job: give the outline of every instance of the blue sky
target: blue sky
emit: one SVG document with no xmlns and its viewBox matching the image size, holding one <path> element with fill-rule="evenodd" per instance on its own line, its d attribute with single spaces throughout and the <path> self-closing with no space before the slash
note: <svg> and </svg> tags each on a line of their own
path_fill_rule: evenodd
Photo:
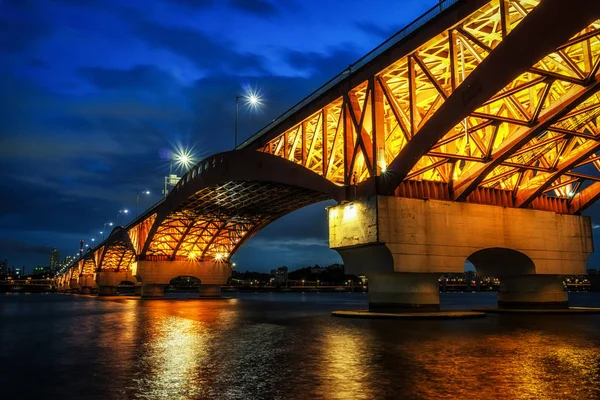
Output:
<svg viewBox="0 0 600 400">
<path fill-rule="evenodd" d="M 235 96 L 248 88 L 260 91 L 266 101 L 259 112 L 240 111 L 240 142 L 249 136 L 436 3 L 432 0 L 271 0 L 0 0 L 0 253 L 0 259 L 7 258 L 12 266 L 47 264 L 51 248 L 57 247 L 63 255 L 76 253 L 80 239 L 98 238 L 104 222 L 115 221 L 117 209 L 135 207 L 136 190 L 150 189 L 155 195 L 141 200 L 142 209 L 159 200 L 168 162 L 160 156 L 175 145 L 194 145 L 198 158 L 233 147 Z M 337 254 L 327 248 L 327 228 L 323 203 L 300 210 L 268 226 L 245 245 L 233 258 L 241 270 L 267 270 L 281 264 L 296 267 L 314 263 L 325 264 L 341 261 Z"/>
<path fill-rule="evenodd" d="M 195 146 L 197 158 L 232 148 L 236 96 L 248 88 L 261 91 L 266 103 L 259 112 L 240 111 L 240 141 L 249 136 L 430 7 L 435 1 L 333 0 L 308 1 L 228 0 L 0 0 L 0 259 L 8 258 L 10 265 L 31 267 L 48 263 L 50 248 L 57 247 L 63 255 L 76 253 L 80 239 L 99 238 L 104 222 L 115 221 L 117 209 L 135 207 L 136 190 L 150 189 L 155 195 L 142 199 L 142 209 L 159 200 L 168 162 L 160 156 L 175 145 Z M 328 249 L 324 204 L 317 204 L 290 215 L 265 228 L 242 248 L 234 259 L 241 269 L 266 270 L 283 264 L 295 267 L 314 263 L 325 264 L 341 261 L 336 253 Z"/>
</svg>

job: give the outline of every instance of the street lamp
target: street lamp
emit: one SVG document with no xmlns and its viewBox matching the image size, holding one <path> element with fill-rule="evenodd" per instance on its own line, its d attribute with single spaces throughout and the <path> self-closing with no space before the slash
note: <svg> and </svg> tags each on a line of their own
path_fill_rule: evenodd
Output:
<svg viewBox="0 0 600 400">
<path fill-rule="evenodd" d="M 103 236 L 103 241 L 104 239 L 104 232 L 106 231 L 106 227 L 109 226 L 113 227 L 113 223 L 111 222 L 106 222 L 108 223 L 104 223 L 103 227 L 103 231 L 101 231 L 101 233 Z"/>
<path fill-rule="evenodd" d="M 150 195 L 150 191 L 148 190 L 145 190 L 141 191 L 137 191 L 136 204 L 136 218 L 137 218 L 139 214 L 138 215 L 138 210 L 140 194 L 148 195 L 148 196 Z"/>
<path fill-rule="evenodd" d="M 250 92 L 244 95 L 236 95 L 236 106 L 235 125 L 234 148 L 237 148 L 238 136 L 238 128 L 239 106 L 239 99 L 246 99 L 246 105 L 250 108 L 256 108 L 262 104 L 261 98 L 259 97 L 257 93 Z"/>
<path fill-rule="evenodd" d="M 117 216 L 116 223 L 118 227 L 119 214 L 123 214 L 127 215 L 129 212 L 129 210 L 127 209 L 122 209 L 117 211 Z"/>
<path fill-rule="evenodd" d="M 195 164 L 194 156 L 192 152 L 194 148 L 184 148 L 178 146 L 172 154 L 169 163 L 169 175 L 165 176 L 164 183 L 164 188 L 163 193 L 166 198 L 169 192 L 169 186 L 175 186 L 180 179 L 177 175 L 177 173 L 173 174 L 173 162 L 176 168 L 182 170 L 184 174 Z"/>
</svg>

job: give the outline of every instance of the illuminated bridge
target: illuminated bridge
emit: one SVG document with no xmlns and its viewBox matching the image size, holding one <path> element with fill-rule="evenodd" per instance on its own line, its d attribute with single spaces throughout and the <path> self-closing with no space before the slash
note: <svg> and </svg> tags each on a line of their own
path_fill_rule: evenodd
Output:
<svg viewBox="0 0 600 400">
<path fill-rule="evenodd" d="M 67 289 L 99 287 L 100 293 L 112 293 L 119 281 L 140 282 L 144 296 L 158 296 L 172 277 L 184 275 L 200 278 L 207 294 L 215 294 L 230 274 L 230 256 L 254 233 L 281 216 L 312 203 L 332 198 L 340 204 L 328 210 L 330 245 L 342 255 L 348 272 L 369 277 L 371 308 L 435 308 L 439 306 L 437 278 L 442 273 L 462 271 L 467 258 L 480 272 L 501 277 L 500 306 L 564 307 L 568 304 L 559 275 L 585 273 L 587 255 L 593 250 L 590 221 L 579 214 L 600 196 L 600 3 L 596 0 L 445 0 L 432 9 L 250 138 L 235 150 L 206 158 L 188 172 L 166 199 L 127 226 L 115 229 L 108 238 L 60 277 L 58 284 Z"/>
</svg>

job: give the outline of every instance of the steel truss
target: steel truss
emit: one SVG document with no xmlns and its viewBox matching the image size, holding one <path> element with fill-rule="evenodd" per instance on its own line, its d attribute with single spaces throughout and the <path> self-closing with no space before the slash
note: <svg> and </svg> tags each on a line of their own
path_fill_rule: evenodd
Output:
<svg viewBox="0 0 600 400">
<path fill-rule="evenodd" d="M 514 76 L 497 92 L 471 107 L 452 128 L 440 134 L 436 117 L 451 99 L 467 104 L 482 90 L 480 80 L 468 79 L 488 58 L 497 64 L 497 58 L 489 56 L 515 47 L 514 42 L 501 46 L 507 37 L 522 35 L 540 21 L 556 23 L 558 33 L 537 32 L 538 36 L 526 38 L 533 45 L 544 44 L 545 36 L 558 37 L 573 28 L 558 29 L 568 21 L 548 21 L 545 15 L 553 16 L 551 7 L 567 6 L 547 0 L 543 11 L 538 0 L 492 0 L 447 28 L 441 27 L 439 33 L 397 59 L 389 61 L 378 71 L 289 129 L 277 134 L 277 127 L 266 135 L 272 138 L 258 149 L 301 165 L 339 185 L 359 184 L 374 179 L 384 182 L 395 172 L 400 178 L 392 184 L 391 193 L 401 196 L 408 181 L 444 183 L 440 197 L 454 200 L 546 209 L 568 213 L 579 212 L 597 198 L 600 163 L 595 153 L 600 150 L 600 100 L 598 78 L 600 63 L 600 20 L 577 28 L 562 41 Z M 437 137 L 423 152 L 416 149 L 428 140 L 424 136 Z M 587 1 L 589 15 L 598 15 L 598 6 Z M 515 60 L 501 60 L 510 69 Z M 523 30 L 514 31 L 525 20 Z M 484 76 L 485 80 L 494 80 L 496 76 Z M 594 188 L 583 192 L 591 184 Z"/>
</svg>

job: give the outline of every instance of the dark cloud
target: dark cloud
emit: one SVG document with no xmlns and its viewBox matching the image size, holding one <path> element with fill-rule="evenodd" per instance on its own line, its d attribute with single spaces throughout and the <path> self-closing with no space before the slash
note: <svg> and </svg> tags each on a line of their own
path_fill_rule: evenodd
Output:
<svg viewBox="0 0 600 400">
<path fill-rule="evenodd" d="M 45 255 L 49 256 L 52 249 L 52 247 L 46 246 L 42 246 L 9 239 L 0 239 L 0 252 L 12 251 L 30 254 Z"/>
<path fill-rule="evenodd" d="M 98 88 L 103 90 L 124 89 L 147 89 L 154 90 L 158 87 L 168 87 L 174 84 L 174 78 L 166 72 L 154 66 L 148 65 L 140 65 L 126 70 L 121 70 L 97 67 L 79 68 L 78 72 L 81 76 L 88 80 Z"/>
<path fill-rule="evenodd" d="M 25 51 L 38 41 L 50 35 L 53 30 L 53 26 L 40 18 L 33 4 L 29 2 L 25 2 L 21 4 L 17 2 L 11 2 L 6 4 L 0 3 L 0 53 L 20 53 Z"/>
<path fill-rule="evenodd" d="M 263 17 L 270 17 L 278 14 L 279 10 L 275 4 L 267 0 L 231 0 L 230 2 L 233 7 L 238 10 L 247 13 Z"/>
<path fill-rule="evenodd" d="M 356 26 L 363 32 L 367 34 L 375 37 L 382 40 L 388 39 L 390 37 L 400 30 L 400 26 L 385 26 L 371 22 L 365 21 L 356 22 Z"/>
<path fill-rule="evenodd" d="M 265 72 L 263 57 L 256 54 L 239 52 L 234 49 L 235 43 L 222 39 L 218 39 L 196 30 L 185 27 L 169 27 L 149 22 L 140 22 L 135 28 L 137 35 L 151 46 L 167 50 L 187 58 L 200 68 L 206 71 L 218 74 L 236 73 L 240 75 L 251 72 Z"/>
<path fill-rule="evenodd" d="M 351 64 L 358 60 L 363 55 L 359 51 L 352 46 L 347 45 L 334 48 L 325 53 L 310 52 L 288 51 L 284 53 L 285 61 L 291 66 L 298 70 L 302 70 L 311 74 L 325 77 L 332 78 L 339 73 L 346 69 Z"/>
<path fill-rule="evenodd" d="M 191 9 L 206 9 L 211 7 L 215 5 L 216 4 L 216 0 L 167 0 L 168 2 L 181 5 L 187 7 Z"/>
</svg>

